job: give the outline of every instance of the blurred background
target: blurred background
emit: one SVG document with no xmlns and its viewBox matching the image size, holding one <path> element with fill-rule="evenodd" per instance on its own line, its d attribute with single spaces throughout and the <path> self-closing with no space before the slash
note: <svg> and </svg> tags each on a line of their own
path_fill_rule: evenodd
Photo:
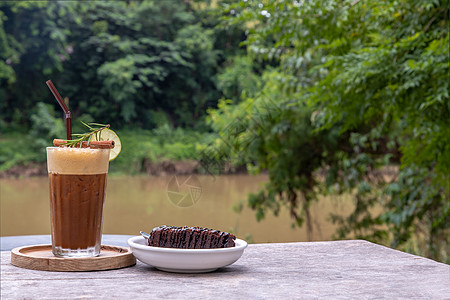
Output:
<svg viewBox="0 0 450 300">
<path fill-rule="evenodd" d="M 51 145 L 53 138 L 65 138 L 64 115 L 45 83 L 50 78 L 72 111 L 73 133 L 86 132 L 80 121 L 110 124 L 122 139 L 122 152 L 110 165 L 103 233 L 132 234 L 164 224 L 202 226 L 231 231 L 251 242 L 286 242 L 360 238 L 449 263 L 450 188 L 449 3 L 442 0 L 393 1 L 323 0 L 313 1 L 291 0 L 197 0 L 129 1 L 0 1 L 0 171 L 1 235 L 49 234 L 50 226 L 45 148 Z M 174 200 L 173 195 L 189 200 L 182 205 Z"/>
</svg>

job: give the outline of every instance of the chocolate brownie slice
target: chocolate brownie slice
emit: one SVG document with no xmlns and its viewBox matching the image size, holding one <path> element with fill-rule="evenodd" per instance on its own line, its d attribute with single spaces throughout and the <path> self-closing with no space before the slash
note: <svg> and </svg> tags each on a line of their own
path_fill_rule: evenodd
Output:
<svg viewBox="0 0 450 300">
<path fill-rule="evenodd" d="M 232 234 L 211 229 L 199 227 L 177 227 L 164 225 L 162 226 L 156 227 L 152 230 L 148 239 L 148 245 L 150 246 L 171 248 L 194 249 L 226 248 L 235 246 L 235 241 L 236 237 Z"/>
</svg>

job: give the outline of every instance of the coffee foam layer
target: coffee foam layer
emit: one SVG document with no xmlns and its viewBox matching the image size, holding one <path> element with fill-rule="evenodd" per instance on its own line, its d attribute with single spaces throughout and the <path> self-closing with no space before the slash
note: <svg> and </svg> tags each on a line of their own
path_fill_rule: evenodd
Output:
<svg viewBox="0 0 450 300">
<path fill-rule="evenodd" d="M 73 174 L 79 175 L 88 174 L 86 175 L 95 174 L 104 174 L 108 172 L 109 162 L 109 149 L 72 148 L 64 147 L 47 147 L 47 162 L 48 172 L 60 174 Z"/>
</svg>

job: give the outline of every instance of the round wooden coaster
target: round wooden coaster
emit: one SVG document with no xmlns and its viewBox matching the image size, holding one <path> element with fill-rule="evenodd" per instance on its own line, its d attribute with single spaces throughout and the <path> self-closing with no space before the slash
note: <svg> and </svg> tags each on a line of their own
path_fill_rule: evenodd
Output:
<svg viewBox="0 0 450 300">
<path fill-rule="evenodd" d="M 11 252 L 11 263 L 16 266 L 29 269 L 48 271 L 60 271 L 64 272 L 77 271 L 93 271 L 115 269 L 131 266 L 136 264 L 136 260 L 129 248 L 117 246 L 102 245 L 100 255 L 96 257 L 78 258 L 60 258 L 53 255 L 51 245 L 34 245 L 15 248 Z"/>
</svg>

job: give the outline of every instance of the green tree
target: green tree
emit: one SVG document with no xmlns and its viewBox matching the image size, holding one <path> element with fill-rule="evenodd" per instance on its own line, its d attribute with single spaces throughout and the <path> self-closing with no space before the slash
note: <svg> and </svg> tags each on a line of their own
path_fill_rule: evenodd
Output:
<svg viewBox="0 0 450 300">
<path fill-rule="evenodd" d="M 218 66 L 217 52 L 214 48 L 214 38 L 212 30 L 204 27 L 197 19 L 197 12 L 185 1 L 136 1 L 124 2 L 104 1 L 87 3 L 79 2 L 74 5 L 75 14 L 68 21 L 68 27 L 72 33 L 70 41 L 73 45 L 73 53 L 70 60 L 65 67 L 68 71 L 61 80 L 61 85 L 67 92 L 70 99 L 83 99 L 78 103 L 72 103 L 76 110 L 87 112 L 96 118 L 121 125 L 134 124 L 146 128 L 154 127 L 153 115 L 165 111 L 174 126 L 193 126 L 205 113 L 208 102 L 216 102 L 219 94 L 215 86 L 215 76 Z"/>
<path fill-rule="evenodd" d="M 204 130 L 205 126 L 203 121 L 208 107 L 215 107 L 222 94 L 217 87 L 216 75 L 229 55 L 234 55 L 233 46 L 241 41 L 242 31 L 232 30 L 228 33 L 222 29 L 216 29 L 217 19 L 210 15 L 212 4 L 209 0 L 193 1 L 164 1 L 147 0 L 143 1 L 39 1 L 1 2 L 0 7 L 0 84 L 0 103 L 4 125 L 24 124 L 25 128 L 31 126 L 30 117 L 37 102 L 45 102 L 57 106 L 44 83 L 51 78 L 63 96 L 68 98 L 74 119 L 82 115 L 104 122 L 114 123 L 116 128 L 126 126 L 132 127 L 153 128 L 163 119 L 175 126 L 193 127 Z"/>
<path fill-rule="evenodd" d="M 270 180 L 265 190 L 249 197 L 249 205 L 257 210 L 257 217 L 262 218 L 267 211 L 278 212 L 280 204 L 287 204 L 298 226 L 308 214 L 308 206 L 318 193 L 354 193 L 355 211 L 349 216 L 333 216 L 333 220 L 340 224 L 339 237 L 352 236 L 382 242 L 391 241 L 391 246 L 412 251 L 419 245 L 421 254 L 438 259 L 447 259 L 450 218 L 450 196 L 448 175 L 450 171 L 450 131 L 448 63 L 448 3 L 441 1 L 257 1 L 250 0 L 223 6 L 226 24 L 242 25 L 250 32 L 246 44 L 249 55 L 273 65 L 263 73 L 264 82 L 263 93 L 233 108 L 223 103 L 218 110 L 211 113 L 211 123 L 233 148 L 235 155 L 257 169 L 268 167 Z M 242 124 L 247 129 L 226 134 L 230 122 Z M 383 171 L 390 167 L 399 170 L 392 181 L 383 175 Z M 258 109 L 269 98 L 277 109 Z M 373 214 L 370 209 L 376 204 L 385 207 L 381 214 Z M 319 179 L 318 172 L 326 175 L 322 183 Z"/>
<path fill-rule="evenodd" d="M 8 1 L 0 3 L 0 109 L 3 122 L 19 124 L 28 123 L 36 102 L 47 98 L 48 92 L 45 82 L 49 77 L 61 71 L 63 62 L 67 57 L 65 46 L 68 32 L 59 25 L 67 10 L 57 2 L 41 1 L 37 2 L 29 1 Z"/>
<path fill-rule="evenodd" d="M 223 71 L 218 76 L 218 88 L 222 91 L 224 99 L 231 99 L 238 103 L 241 97 L 245 97 L 246 96 L 241 94 L 245 93 L 247 96 L 251 97 L 258 93 L 260 86 L 260 80 L 258 72 L 255 69 L 256 64 L 251 60 L 251 58 L 245 55 L 237 55 L 233 57 L 230 57 L 226 63 Z"/>
</svg>

